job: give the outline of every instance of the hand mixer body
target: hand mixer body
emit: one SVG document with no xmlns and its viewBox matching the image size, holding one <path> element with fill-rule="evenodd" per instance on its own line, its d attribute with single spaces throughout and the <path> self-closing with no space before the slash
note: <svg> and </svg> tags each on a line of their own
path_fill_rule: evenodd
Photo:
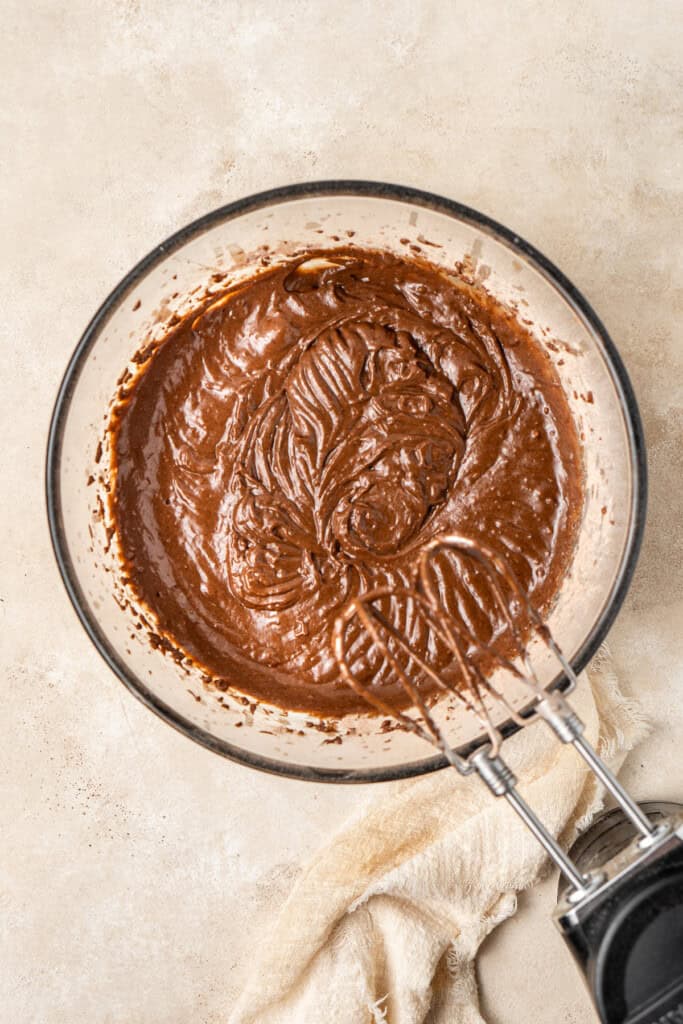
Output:
<svg viewBox="0 0 683 1024">
<path fill-rule="evenodd" d="M 670 806 L 665 809 L 668 814 L 678 811 L 678 815 L 662 818 L 662 825 L 652 840 L 646 843 L 635 838 L 603 864 L 598 850 L 598 860 L 585 840 L 606 830 L 613 834 L 626 824 L 619 811 L 606 812 L 594 825 L 570 854 L 579 867 L 601 875 L 601 885 L 577 899 L 564 888 L 555 916 L 557 925 L 584 976 L 603 1024 L 683 1024 L 683 807 Z M 652 819 L 658 816 L 652 805 L 645 805 Z"/>
</svg>

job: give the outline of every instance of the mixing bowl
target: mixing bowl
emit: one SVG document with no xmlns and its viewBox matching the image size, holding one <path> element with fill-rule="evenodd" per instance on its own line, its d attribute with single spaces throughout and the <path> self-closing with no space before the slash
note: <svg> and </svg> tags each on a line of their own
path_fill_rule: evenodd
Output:
<svg viewBox="0 0 683 1024">
<path fill-rule="evenodd" d="M 67 591 L 83 626 L 107 663 L 129 690 L 168 723 L 218 753 L 259 769 L 317 781 L 366 782 L 417 775 L 445 765 L 417 737 L 399 730 L 385 731 L 378 717 L 354 714 L 336 724 L 243 701 L 237 694 L 206 689 L 196 673 L 151 646 L 120 599 L 97 527 L 97 488 L 93 486 L 108 409 L 123 370 L 146 340 L 163 336 L 169 322 L 192 306 L 192 297 L 253 273 L 266 252 L 272 260 L 303 247 L 333 247 L 348 243 L 406 254 L 417 251 L 443 268 L 463 267 L 503 304 L 515 308 L 549 354 L 565 392 L 582 444 L 585 480 L 585 504 L 572 563 L 548 618 L 549 626 L 577 671 L 584 667 L 604 637 L 624 597 L 634 569 L 644 521 L 646 489 L 643 435 L 633 393 L 620 357 L 596 314 L 573 285 L 540 253 L 514 233 L 472 209 L 428 193 L 388 184 L 336 181 L 295 185 L 252 196 L 210 212 L 156 247 L 118 285 L 97 312 L 76 347 L 59 390 L 50 431 L 47 459 L 47 505 L 54 550 Z M 480 741 L 478 721 L 460 709 L 446 711 L 445 729 L 451 744 L 464 754 Z M 552 657 L 534 650 L 539 677 L 546 688 L 567 686 Z M 513 707 L 524 709 L 531 697 L 521 684 L 510 678 L 502 681 Z M 506 734 L 514 728 L 502 708 L 493 707 L 492 716 Z"/>
</svg>

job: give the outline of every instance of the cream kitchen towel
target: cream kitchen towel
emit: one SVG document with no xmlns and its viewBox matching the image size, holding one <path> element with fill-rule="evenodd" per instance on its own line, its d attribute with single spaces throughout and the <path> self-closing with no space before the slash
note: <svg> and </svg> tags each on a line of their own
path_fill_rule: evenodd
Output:
<svg viewBox="0 0 683 1024">
<path fill-rule="evenodd" d="M 492 929 L 516 911 L 516 893 L 534 883 L 548 864 L 542 850 L 505 801 L 494 799 L 477 778 L 462 778 L 452 769 L 417 780 L 380 787 L 375 803 L 319 851 L 300 876 L 257 956 L 252 976 L 229 1020 L 229 1024 L 423 1024 L 481 1024 L 474 965 L 479 946 Z M 539 722 L 506 742 L 505 757 L 520 779 L 520 790 L 552 832 L 568 842 L 601 805 L 598 788 L 575 751 L 554 741 L 549 729 Z M 587 737 L 614 767 L 646 731 L 638 707 L 623 698 L 604 653 L 583 677 L 571 701 L 586 725 Z"/>
</svg>

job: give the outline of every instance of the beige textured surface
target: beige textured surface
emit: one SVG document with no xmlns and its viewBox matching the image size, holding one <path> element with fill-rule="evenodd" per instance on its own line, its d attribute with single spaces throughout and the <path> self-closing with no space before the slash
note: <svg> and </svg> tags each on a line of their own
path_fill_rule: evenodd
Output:
<svg viewBox="0 0 683 1024">
<path fill-rule="evenodd" d="M 639 571 L 610 641 L 625 689 L 641 694 L 656 726 L 625 772 L 637 794 L 683 800 L 683 563 L 680 530 L 683 493 L 683 345 L 681 338 L 681 9 L 677 2 L 503 3 L 377 2 L 325 3 L 5 2 L 2 39 L 2 377 L 0 615 L 4 692 L 0 754 L 2 809 L 0 1001 L 6 1021 L 58 1024 L 207 1024 L 222 1021 L 244 975 L 246 960 L 295 873 L 294 864 L 369 795 L 367 788 L 337 789 L 269 778 L 220 760 L 167 728 L 133 700 L 106 669 L 75 620 L 53 565 L 42 507 L 43 453 L 51 405 L 62 370 L 90 314 L 131 264 L 173 229 L 207 209 L 261 188 L 314 177 L 367 177 L 413 184 L 460 199 L 515 227 L 558 263 L 594 304 L 624 354 L 644 413 L 650 451 L 651 497 L 649 526 Z M 521 913 L 493 937 L 481 966 L 490 1021 L 583 1024 L 594 1018 L 549 919 L 553 885 L 548 883 L 525 896 Z"/>
</svg>

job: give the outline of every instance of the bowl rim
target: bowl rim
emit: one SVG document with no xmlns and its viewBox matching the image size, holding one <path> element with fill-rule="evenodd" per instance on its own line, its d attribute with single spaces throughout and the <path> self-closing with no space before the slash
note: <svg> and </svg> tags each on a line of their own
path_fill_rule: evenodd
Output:
<svg viewBox="0 0 683 1024">
<path fill-rule="evenodd" d="M 143 682 L 130 673 L 89 612 L 67 545 L 61 508 L 60 471 L 62 442 L 71 399 L 85 362 L 102 328 L 145 273 L 193 238 L 221 223 L 266 207 L 313 196 L 343 196 L 388 199 L 435 210 L 475 226 L 525 256 L 554 287 L 597 336 L 618 395 L 627 430 L 633 482 L 628 534 L 615 582 L 601 612 L 571 663 L 577 674 L 586 666 L 605 638 L 621 606 L 633 577 L 644 533 L 647 502 L 647 467 L 644 431 L 633 388 L 617 347 L 586 298 L 546 256 L 515 232 L 467 205 L 415 187 L 365 180 L 337 179 L 297 183 L 259 192 L 214 209 L 186 225 L 149 251 L 115 286 L 89 322 L 72 355 L 60 383 L 50 423 L 46 456 L 45 481 L 48 524 L 54 554 L 68 597 L 87 635 L 111 670 L 134 696 L 172 727 L 207 748 L 243 765 L 282 776 L 317 782 L 364 783 L 397 780 L 425 774 L 447 766 L 448 762 L 440 755 L 384 769 L 324 769 L 261 756 L 220 739 L 192 723 L 160 700 Z M 547 689 L 568 690 L 570 681 L 560 672 Z M 521 728 L 509 720 L 500 727 L 505 737 Z M 479 739 L 459 749 L 465 756 L 482 743 Z"/>
</svg>

